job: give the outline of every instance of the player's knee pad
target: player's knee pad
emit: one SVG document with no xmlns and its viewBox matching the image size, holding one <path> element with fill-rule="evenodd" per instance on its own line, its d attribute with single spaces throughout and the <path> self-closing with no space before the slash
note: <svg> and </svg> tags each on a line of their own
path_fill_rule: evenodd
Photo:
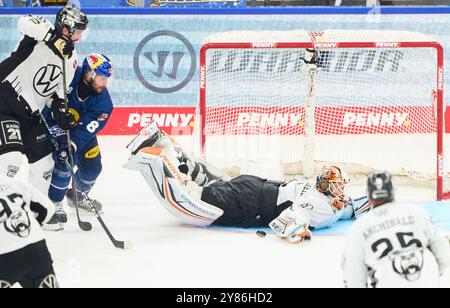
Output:
<svg viewBox="0 0 450 308">
<path fill-rule="evenodd" d="M 47 195 L 49 190 L 50 184 L 51 179 L 54 168 L 54 161 L 51 154 L 30 165 L 29 176 L 29 182 L 42 192 Z"/>
<path fill-rule="evenodd" d="M 139 169 L 149 185 L 164 207 L 180 220 L 185 223 L 197 226 L 207 226 L 211 224 L 224 214 L 222 210 L 201 200 L 201 196 L 202 188 L 191 181 L 186 181 L 186 175 L 182 174 L 171 160 L 166 157 L 150 156 L 149 157 L 141 156 L 141 168 Z"/>
<path fill-rule="evenodd" d="M 19 172 L 23 159 L 23 155 L 22 153 L 17 151 L 12 151 L 14 152 L 11 152 L 0 155 L 0 174 L 6 176 L 11 177 L 15 177 L 18 172 Z"/>
<path fill-rule="evenodd" d="M 80 174 L 80 178 L 88 180 L 94 180 L 98 178 L 98 177 L 101 173 L 103 168 L 102 165 L 101 160 L 98 160 L 93 163 L 87 164 L 81 164 L 78 168 L 78 173 Z"/>
<path fill-rule="evenodd" d="M 102 169 L 102 164 L 100 159 L 96 159 L 96 160 L 91 161 L 87 164 L 86 162 L 82 164 L 81 163 L 77 172 L 77 176 L 79 180 L 81 187 L 79 187 L 83 192 L 89 193 L 92 189 L 95 184 L 97 179 L 101 173 Z"/>
</svg>

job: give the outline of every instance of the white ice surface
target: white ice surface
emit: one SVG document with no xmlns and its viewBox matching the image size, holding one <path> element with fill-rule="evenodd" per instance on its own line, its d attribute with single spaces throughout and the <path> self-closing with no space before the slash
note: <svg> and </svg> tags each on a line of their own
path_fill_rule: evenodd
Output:
<svg viewBox="0 0 450 308">
<path fill-rule="evenodd" d="M 121 240 L 132 240 L 134 245 L 133 249 L 124 251 L 114 248 L 93 215 L 83 217 L 92 223 L 94 228 L 91 232 L 83 232 L 78 227 L 73 212 L 69 217 L 70 221 L 63 232 L 46 232 L 48 245 L 54 260 L 54 265 L 61 287 L 254 287 L 343 287 L 340 263 L 345 241 L 345 236 L 315 236 L 312 241 L 299 246 L 290 244 L 269 234 L 266 238 L 260 238 L 253 232 L 241 232 L 201 229 L 182 225 L 159 204 L 139 173 L 121 168 L 129 156 L 124 148 L 130 137 L 101 137 L 100 142 L 103 158 L 104 170 L 90 196 L 101 201 L 104 206 L 104 219 L 114 235 Z M 22 168 L 20 178 L 25 179 L 26 168 Z"/>
</svg>

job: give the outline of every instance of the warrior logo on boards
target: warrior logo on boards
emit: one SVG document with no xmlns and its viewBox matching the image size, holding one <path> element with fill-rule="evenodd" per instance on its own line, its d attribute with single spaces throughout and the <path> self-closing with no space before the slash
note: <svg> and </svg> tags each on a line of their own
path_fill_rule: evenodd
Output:
<svg viewBox="0 0 450 308">
<path fill-rule="evenodd" d="M 185 37 L 179 33 L 166 30 L 155 32 L 147 36 L 137 47 L 134 56 L 134 70 L 140 82 L 148 89 L 157 93 L 171 93 L 179 91 L 187 85 L 192 79 L 196 70 L 196 53 L 190 41 Z"/>
</svg>

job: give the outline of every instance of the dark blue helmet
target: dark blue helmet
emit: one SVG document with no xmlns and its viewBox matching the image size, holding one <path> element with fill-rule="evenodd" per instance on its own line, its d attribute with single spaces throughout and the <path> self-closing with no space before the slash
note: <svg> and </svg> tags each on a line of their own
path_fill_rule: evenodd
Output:
<svg viewBox="0 0 450 308">
<path fill-rule="evenodd" d="M 111 61 L 108 57 L 102 54 L 98 54 L 94 53 L 89 55 L 84 59 L 82 67 L 83 75 L 89 72 L 91 73 L 92 80 L 96 75 L 107 77 L 111 77 L 113 72 Z"/>
</svg>

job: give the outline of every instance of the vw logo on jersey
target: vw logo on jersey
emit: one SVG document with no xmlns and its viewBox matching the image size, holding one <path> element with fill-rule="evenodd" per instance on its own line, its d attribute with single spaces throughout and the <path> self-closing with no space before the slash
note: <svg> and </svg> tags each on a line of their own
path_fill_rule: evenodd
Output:
<svg viewBox="0 0 450 308">
<path fill-rule="evenodd" d="M 40 289 L 44 289 L 59 288 L 59 285 L 56 277 L 54 274 L 50 274 L 43 280 L 39 286 Z"/>
<path fill-rule="evenodd" d="M 12 286 L 9 282 L 0 280 L 0 289 L 7 289 L 12 288 Z"/>
<path fill-rule="evenodd" d="M 62 75 L 62 68 L 56 65 L 50 64 L 41 68 L 40 68 L 34 77 L 33 82 L 34 89 L 40 96 L 44 97 L 48 97 L 52 95 L 57 87 L 59 82 Z"/>
</svg>

